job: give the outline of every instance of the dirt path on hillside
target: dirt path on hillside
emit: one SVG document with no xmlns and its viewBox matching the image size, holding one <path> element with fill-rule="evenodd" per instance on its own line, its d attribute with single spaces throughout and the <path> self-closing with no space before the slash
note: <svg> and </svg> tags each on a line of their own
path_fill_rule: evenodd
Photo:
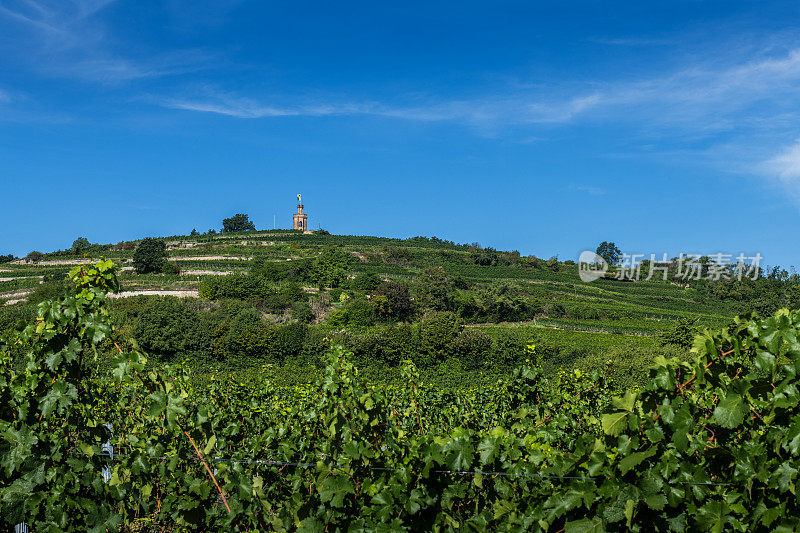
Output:
<svg viewBox="0 0 800 533">
<path fill-rule="evenodd" d="M 136 290 L 134 291 L 123 291 L 119 293 L 110 293 L 106 296 L 111 299 L 143 295 L 156 296 L 174 296 L 183 298 L 192 297 L 198 297 L 198 290 Z"/>
<path fill-rule="evenodd" d="M 551 329 L 584 333 L 595 333 L 613 335 L 645 337 L 656 337 L 661 334 L 655 333 L 649 333 L 629 331 L 624 333 L 616 332 L 599 328 L 588 328 L 564 327 L 547 324 L 537 323 L 533 321 L 526 321 L 524 322 L 481 323 L 464 324 L 464 327 L 505 327 L 509 328 L 528 327 Z"/>
<path fill-rule="evenodd" d="M 167 258 L 173 261 L 204 261 L 227 260 L 237 260 L 244 261 L 253 259 L 253 257 L 233 256 L 211 255 L 207 256 L 175 256 Z"/>
<path fill-rule="evenodd" d="M 181 275 L 226 275 L 233 274 L 233 271 L 227 271 L 205 270 L 199 270 L 187 269 L 185 270 L 181 269 Z"/>
<path fill-rule="evenodd" d="M 13 264 L 32 266 L 62 266 L 81 265 L 93 263 L 101 260 L 99 259 L 80 259 L 58 260 L 45 260 L 34 263 L 27 263 L 23 260 L 13 261 Z"/>
<path fill-rule="evenodd" d="M 0 294 L 0 300 L 6 300 L 4 306 L 16 304 L 25 300 L 29 294 L 33 292 L 33 289 L 26 289 L 23 290 L 7 293 Z"/>
</svg>

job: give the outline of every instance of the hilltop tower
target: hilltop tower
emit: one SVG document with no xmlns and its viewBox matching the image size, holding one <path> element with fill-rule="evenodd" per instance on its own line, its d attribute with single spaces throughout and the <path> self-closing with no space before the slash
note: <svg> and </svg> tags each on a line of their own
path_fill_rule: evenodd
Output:
<svg viewBox="0 0 800 533">
<path fill-rule="evenodd" d="M 296 230 L 307 231 L 307 221 L 308 215 L 303 213 L 303 206 L 301 202 L 301 196 L 299 193 L 297 196 L 298 200 L 297 211 L 293 216 L 293 229 Z"/>
</svg>

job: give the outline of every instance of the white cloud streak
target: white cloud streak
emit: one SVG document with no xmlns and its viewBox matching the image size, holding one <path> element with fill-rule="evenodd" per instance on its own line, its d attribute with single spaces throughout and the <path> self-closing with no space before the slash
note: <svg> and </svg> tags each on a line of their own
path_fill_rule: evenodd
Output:
<svg viewBox="0 0 800 533">
<path fill-rule="evenodd" d="M 790 192 L 796 199 L 800 199 L 800 138 L 794 144 L 783 148 L 778 154 L 765 162 L 763 166 L 766 173 L 777 177 L 786 190 Z"/>
<path fill-rule="evenodd" d="M 112 84 L 184 73 L 199 70 L 212 58 L 198 50 L 184 50 L 162 53 L 143 59 L 126 58 L 111 52 L 113 39 L 98 19 L 98 13 L 117 0 L 78 0 L 49 2 L 42 0 L 17 0 L 10 7 L 0 5 L 0 19 L 16 24 L 16 28 L 22 31 L 15 35 L 7 33 L 7 39 L 13 39 L 12 50 L 24 50 L 24 55 L 18 59 L 29 67 L 49 76 L 77 79 L 104 84 Z"/>
<path fill-rule="evenodd" d="M 319 116 L 341 114 L 375 115 L 418 121 L 452 121 L 493 128 L 523 125 L 554 125 L 574 123 L 580 120 L 607 120 L 646 123 L 650 126 L 678 126 L 692 131 L 694 136 L 703 131 L 718 131 L 742 126 L 742 121 L 753 127 L 781 112 L 785 121 L 787 112 L 793 117 L 792 104 L 800 103 L 795 85 L 800 79 L 800 48 L 781 56 L 746 62 L 726 67 L 692 66 L 665 76 L 653 77 L 637 81 L 600 81 L 575 84 L 570 88 L 553 86 L 505 94 L 490 95 L 469 100 L 442 101 L 435 98 L 404 104 L 402 97 L 393 98 L 393 103 L 336 103 L 322 104 L 295 102 L 291 104 L 267 103 L 253 97 L 241 97 L 218 91 L 199 98 L 164 98 L 160 103 L 166 107 L 214 113 L 240 118 L 257 118 L 291 116 Z M 590 90 L 582 89 L 580 85 L 589 86 Z"/>
</svg>

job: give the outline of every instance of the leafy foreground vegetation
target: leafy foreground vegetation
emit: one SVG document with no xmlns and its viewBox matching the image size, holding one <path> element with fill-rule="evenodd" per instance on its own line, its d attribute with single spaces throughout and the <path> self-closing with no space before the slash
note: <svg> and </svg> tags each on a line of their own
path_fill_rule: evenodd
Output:
<svg viewBox="0 0 800 533">
<path fill-rule="evenodd" d="M 800 312 L 780 311 L 768 319 L 739 319 L 724 330 L 695 337 L 693 360 L 658 359 L 646 387 L 614 398 L 602 376 L 565 372 L 547 377 L 530 364 L 488 390 L 440 391 L 422 386 L 412 364 L 403 364 L 405 386 L 381 390 L 364 382 L 342 348 L 333 349 L 322 377 L 312 387 L 278 388 L 266 383 L 214 382 L 198 390 L 180 368 L 146 371 L 146 357 L 135 345 L 120 337 L 109 320 L 105 293 L 119 287 L 111 261 L 71 271 L 71 294 L 39 304 L 36 318 L 14 342 L 0 349 L 0 510 L 4 528 L 23 520 L 36 531 L 198 530 L 407 531 L 437 530 L 652 531 L 794 531 L 800 524 L 796 486 L 800 452 L 800 413 L 797 375 L 800 370 Z M 113 342 L 119 351 L 109 376 L 88 379 L 98 344 Z M 97 453 L 110 434 L 105 424 L 113 424 L 115 458 Z M 14 372 L 13 360 L 24 357 L 24 368 Z M 110 467 L 110 481 L 103 482 L 102 465 Z"/>
</svg>

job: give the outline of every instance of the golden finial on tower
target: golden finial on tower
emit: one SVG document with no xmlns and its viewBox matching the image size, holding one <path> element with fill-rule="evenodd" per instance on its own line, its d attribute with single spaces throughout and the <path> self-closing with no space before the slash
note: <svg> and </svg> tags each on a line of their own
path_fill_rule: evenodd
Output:
<svg viewBox="0 0 800 533">
<path fill-rule="evenodd" d="M 301 203 L 301 194 L 299 194 L 297 195 L 298 203 Z"/>
</svg>

